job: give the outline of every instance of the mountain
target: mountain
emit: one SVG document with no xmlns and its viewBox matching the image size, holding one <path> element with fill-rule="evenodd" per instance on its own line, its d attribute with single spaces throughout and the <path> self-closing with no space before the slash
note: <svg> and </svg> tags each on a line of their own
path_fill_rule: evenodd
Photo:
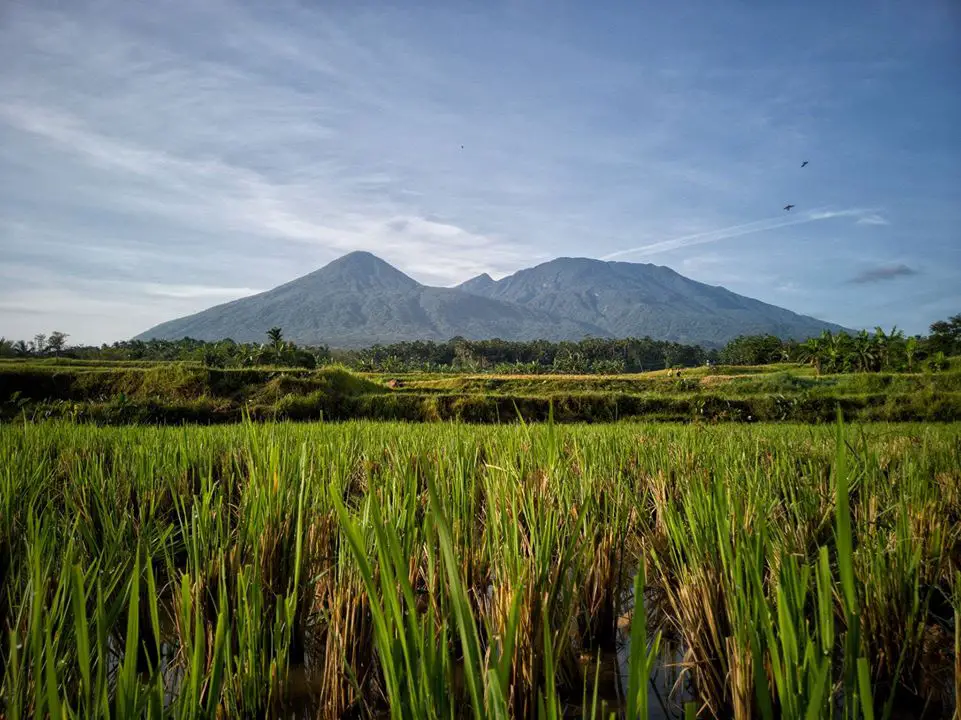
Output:
<svg viewBox="0 0 961 720">
<path fill-rule="evenodd" d="M 800 339 L 819 334 L 823 330 L 839 331 L 841 327 L 731 292 L 724 288 L 694 281 L 664 266 L 619 262 L 607 262 L 584 258 L 560 258 L 516 273 L 496 282 L 484 283 L 475 278 L 460 287 L 477 295 L 521 305 L 598 326 L 614 337 L 636 336 L 718 346 L 739 335 L 769 333 L 784 338 Z"/>
<path fill-rule="evenodd" d="M 455 287 L 460 290 L 475 294 L 483 294 L 496 284 L 489 274 L 483 273 Z"/>
<path fill-rule="evenodd" d="M 548 340 L 635 336 L 717 346 L 738 335 L 765 333 L 801 339 L 840 327 L 689 279 L 663 266 L 562 257 L 496 281 L 485 273 L 451 289 L 425 286 L 368 252 L 352 252 L 311 273 L 266 292 L 219 305 L 193 315 L 163 323 L 139 335 L 137 339 L 190 337 L 208 341 L 231 338 L 239 342 L 262 341 L 269 327 L 282 327 L 286 338 L 302 344 L 324 344 L 345 348 L 413 340 L 445 341 L 458 335 L 469 339 Z"/>
<path fill-rule="evenodd" d="M 325 344 L 345 348 L 413 340 L 445 341 L 458 335 L 471 339 L 499 338 L 506 339 L 542 338 L 556 340 L 606 334 L 600 327 L 555 316 L 551 313 L 451 289 L 424 286 L 369 252 L 353 252 L 318 270 L 266 292 L 218 305 L 193 315 L 163 323 L 139 335 L 137 339 L 190 337 L 209 341 L 231 338 L 238 342 L 262 341 L 268 328 L 282 327 L 285 337 L 300 344 Z"/>
</svg>

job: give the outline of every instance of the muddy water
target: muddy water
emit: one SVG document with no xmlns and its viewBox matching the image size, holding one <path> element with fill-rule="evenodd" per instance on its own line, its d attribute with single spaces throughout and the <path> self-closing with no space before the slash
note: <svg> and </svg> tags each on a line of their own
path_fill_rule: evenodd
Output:
<svg viewBox="0 0 961 720">
<path fill-rule="evenodd" d="M 158 616 L 160 623 L 161 641 L 155 658 L 156 666 L 161 674 L 164 691 L 164 708 L 168 709 L 173 705 L 180 693 L 185 673 L 182 663 L 178 661 L 178 646 L 172 612 L 169 603 L 161 602 Z M 108 661 L 107 674 L 109 682 L 113 685 L 125 659 L 126 637 L 109 635 L 107 639 Z M 138 659 L 138 675 L 146 684 L 151 678 L 149 668 L 153 663 L 145 656 Z"/>
<path fill-rule="evenodd" d="M 589 704 L 596 682 L 600 717 L 606 718 L 613 712 L 620 716 L 624 712 L 629 669 L 631 609 L 634 599 L 628 595 L 624 604 L 629 611 L 618 620 L 615 649 L 597 653 L 584 653 L 580 659 Z M 684 717 L 684 704 L 696 699 L 684 666 L 685 647 L 669 638 L 662 638 L 656 664 L 648 681 L 648 707 L 650 720 L 679 720 Z M 159 668 L 164 690 L 164 706 L 169 709 L 176 701 L 182 689 L 185 671 L 177 640 L 172 606 L 165 597 L 160 604 L 160 629 L 163 640 L 156 651 L 154 662 L 137 663 L 144 669 L 152 665 Z M 320 686 L 317 667 L 312 667 L 309 660 L 306 664 L 292 665 L 288 670 L 284 692 L 287 717 L 296 717 L 306 720 L 318 717 Z M 125 639 L 121 636 L 109 636 L 108 641 L 110 656 L 108 673 L 112 683 L 124 660 Z M 590 712 L 590 707 L 583 707 L 583 692 L 576 688 L 565 695 L 565 718 L 582 718 Z M 938 716 L 938 712 L 920 706 L 906 707 L 899 703 L 894 709 L 893 720 L 911 720 Z M 145 671 L 141 676 L 145 682 L 150 678 Z M 838 698 L 839 709 L 843 700 Z"/>
<path fill-rule="evenodd" d="M 630 655 L 630 614 L 619 618 L 615 649 L 593 653 L 584 653 L 580 659 L 589 704 L 596 681 L 600 717 L 608 717 L 612 711 L 619 716 L 625 711 Z M 684 704 L 693 699 L 682 664 L 685 649 L 677 644 L 662 639 L 658 661 L 649 679 L 648 694 L 649 719 L 654 720 L 678 720 L 684 716 Z M 175 703 L 182 689 L 185 672 L 177 641 L 172 608 L 169 602 L 160 602 L 161 638 L 156 658 L 164 689 L 164 706 L 168 709 Z M 317 717 L 320 684 L 316 670 L 309 661 L 305 664 L 293 665 L 288 669 L 285 693 L 289 716 L 305 719 Z M 107 639 L 111 660 L 108 673 L 112 680 L 124 662 L 125 639 L 111 636 Z M 577 692 L 575 697 L 566 697 L 565 718 L 582 718 L 591 711 L 583 706 L 583 693 Z M 148 672 L 140 674 L 145 682 L 149 679 Z M 629 607 L 634 603 L 629 596 L 625 604 Z"/>
<path fill-rule="evenodd" d="M 612 711 L 620 715 L 626 708 L 630 650 L 629 624 L 625 622 L 619 629 L 616 650 L 592 656 L 583 655 L 581 659 L 589 700 L 596 680 L 598 690 L 598 705 L 602 703 L 606 712 L 601 714 L 602 718 Z M 649 679 L 648 692 L 648 707 L 650 720 L 677 720 L 684 717 L 684 704 L 693 699 L 686 676 L 682 671 L 683 647 L 662 641 L 657 662 Z M 583 708 L 579 704 L 569 707 L 566 717 L 580 718 L 589 713 L 591 708 Z"/>
</svg>

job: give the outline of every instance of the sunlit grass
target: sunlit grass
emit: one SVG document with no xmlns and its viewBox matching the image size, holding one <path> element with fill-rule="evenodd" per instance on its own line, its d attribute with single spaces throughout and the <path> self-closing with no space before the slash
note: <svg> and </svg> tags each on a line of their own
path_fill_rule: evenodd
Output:
<svg viewBox="0 0 961 720">
<path fill-rule="evenodd" d="M 680 717 L 889 717 L 910 710 L 933 717 L 950 715 L 961 684 L 958 629 L 961 598 L 961 429 L 957 426 L 563 426 L 552 425 L 248 424 L 207 428 L 101 428 L 63 423 L 0 426 L 0 713 L 5 717 L 378 717 L 407 718 L 616 716 L 639 718 L 660 702 L 647 682 L 661 662 L 675 663 L 682 679 L 667 702 Z M 681 646 L 676 658 L 659 649 Z"/>
<path fill-rule="evenodd" d="M 456 421 L 487 423 L 546 420 L 551 411 L 557 422 L 607 422 L 625 420 L 692 422 L 833 422 L 838 404 L 849 421 L 956 421 L 961 419 L 961 372 L 811 374 L 811 368 L 787 365 L 685 369 L 678 378 L 673 370 L 629 375 L 574 375 L 412 374 L 401 376 L 353 372 L 334 364 L 314 370 L 269 367 L 217 369 L 189 363 L 117 364 L 60 364 L 54 360 L 0 361 L 0 420 L 64 418 L 100 424 L 238 423 L 246 416 L 258 420 L 353 420 Z"/>
</svg>

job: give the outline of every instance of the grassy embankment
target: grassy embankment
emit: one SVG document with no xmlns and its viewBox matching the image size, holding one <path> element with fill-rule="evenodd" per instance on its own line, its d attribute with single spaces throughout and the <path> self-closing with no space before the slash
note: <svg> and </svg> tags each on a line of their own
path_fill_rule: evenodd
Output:
<svg viewBox="0 0 961 720">
<path fill-rule="evenodd" d="M 622 376 L 510 376 L 451 374 L 396 376 L 401 386 L 388 388 L 389 376 L 356 374 L 335 366 L 314 370 L 269 369 L 208 369 L 193 363 L 123 363 L 95 364 L 49 361 L 0 361 L 0 419 L 69 417 L 103 423 L 213 423 L 238 421 L 246 414 L 256 419 L 334 420 L 359 419 L 426 421 L 455 419 L 470 422 L 512 422 L 521 416 L 528 420 L 546 420 L 552 407 L 556 421 L 602 422 L 629 419 L 672 421 L 766 421 L 831 422 L 839 406 L 849 421 L 951 421 L 961 419 L 961 368 L 938 373 L 854 374 L 815 376 L 810 368 L 791 365 L 685 369 L 679 379 L 664 371 Z"/>
<path fill-rule="evenodd" d="M 615 707 L 632 719 L 689 701 L 689 717 L 829 718 L 843 717 L 948 717 L 961 686 L 958 650 L 961 603 L 961 426 L 877 425 L 847 428 L 841 442 L 834 427 L 629 425 L 492 427 L 347 423 L 339 425 L 251 424 L 210 428 L 102 428 L 65 422 L 0 426 L 0 715 L 7 717 L 259 717 L 560 717 L 567 711 L 600 718 Z"/>
</svg>

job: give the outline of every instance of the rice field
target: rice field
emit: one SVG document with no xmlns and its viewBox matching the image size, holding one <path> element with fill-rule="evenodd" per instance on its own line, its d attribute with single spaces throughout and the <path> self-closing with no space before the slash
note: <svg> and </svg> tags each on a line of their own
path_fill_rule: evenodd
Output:
<svg viewBox="0 0 961 720">
<path fill-rule="evenodd" d="M 953 716 L 961 683 L 961 425 L 542 425 L 484 426 L 443 423 L 244 424 L 209 427 L 99 427 L 61 422 L 0 425 L 0 717 L 590 718 L 936 718 Z"/>
<path fill-rule="evenodd" d="M 111 364 L 46 359 L 33 361 L 0 360 L 0 423 L 60 419 L 103 425 L 235 424 L 246 419 L 278 421 L 337 421 L 356 420 L 490 423 L 543 422 L 552 417 L 557 423 L 636 422 L 746 422 L 833 423 L 839 408 L 847 422 L 961 422 L 961 368 L 944 372 L 814 375 L 812 369 L 796 365 L 706 367 L 685 369 L 681 378 L 673 370 L 627 375 L 511 375 L 448 373 L 391 375 L 353 372 L 335 365 L 312 370 L 262 367 L 218 369 L 189 363 Z"/>
</svg>

